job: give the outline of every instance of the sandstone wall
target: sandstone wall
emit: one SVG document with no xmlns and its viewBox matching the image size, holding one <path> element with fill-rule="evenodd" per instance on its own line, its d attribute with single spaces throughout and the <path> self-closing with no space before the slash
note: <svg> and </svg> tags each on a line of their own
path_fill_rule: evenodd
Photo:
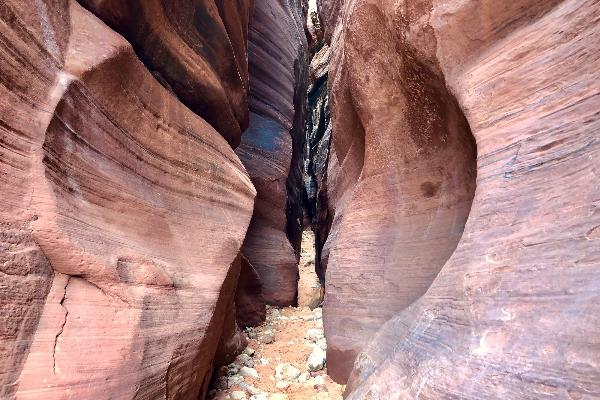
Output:
<svg viewBox="0 0 600 400">
<path fill-rule="evenodd" d="M 156 78 L 194 112 L 211 124 L 234 148 L 239 145 L 242 132 L 248 127 L 248 74 L 247 51 L 248 27 L 253 8 L 254 0 L 143 0 L 81 0 L 80 2 L 112 28 L 123 35 L 133 46 L 137 54 Z"/>
<path fill-rule="evenodd" d="M 250 108 L 250 126 L 244 134 L 241 145 L 236 151 L 249 173 L 258 193 L 253 217 L 243 248 L 243 254 L 257 271 L 263 283 L 263 294 L 267 304 L 286 306 L 296 303 L 299 252 L 302 226 L 302 214 L 301 201 L 303 190 L 302 172 L 307 74 L 308 60 L 307 45 L 300 2 L 295 0 L 256 0 L 255 8 L 249 34 Z"/>
<path fill-rule="evenodd" d="M 326 247 L 326 299 L 324 317 L 329 348 L 328 371 L 344 381 L 357 354 L 361 349 L 347 388 L 348 398 L 593 398 L 600 395 L 597 363 L 600 347 L 595 334 L 599 326 L 599 264 L 598 159 L 600 35 L 600 6 L 595 1 L 414 1 L 356 0 L 343 2 L 333 29 L 332 50 L 334 56 L 329 75 L 333 132 L 327 181 L 330 210 L 335 216 Z"/>
<path fill-rule="evenodd" d="M 182 104 L 156 80 L 137 57 L 129 43 L 74 1 L 60 0 L 25 2 L 11 0 L 0 3 L 0 175 L 0 270 L 0 320 L 0 398 L 199 398 L 205 392 L 239 274 L 239 263 L 230 267 L 239 251 L 250 219 L 255 191 L 244 168 L 221 134 Z"/>
</svg>

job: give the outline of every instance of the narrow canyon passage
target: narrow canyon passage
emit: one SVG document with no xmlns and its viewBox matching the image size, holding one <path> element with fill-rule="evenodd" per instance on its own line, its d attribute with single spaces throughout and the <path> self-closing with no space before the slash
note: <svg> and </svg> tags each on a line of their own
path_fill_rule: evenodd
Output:
<svg viewBox="0 0 600 400">
<path fill-rule="evenodd" d="M 208 399 L 223 400 L 237 399 L 268 400 L 341 400 L 344 386 L 336 383 L 327 375 L 326 356 L 326 343 L 324 335 L 321 303 L 323 294 L 321 285 L 315 272 L 315 258 L 314 235 L 312 231 L 304 231 L 302 237 L 301 256 L 299 264 L 298 299 L 298 307 L 267 307 L 266 321 L 258 327 L 244 329 L 244 334 L 248 344 L 232 363 L 221 367 L 215 371 L 208 394 Z"/>
<path fill-rule="evenodd" d="M 600 45 L 600 0 L 0 0 L 0 400 L 123 399 L 218 400 L 437 400 L 454 399 L 481 400 L 600 399 Z"/>
</svg>

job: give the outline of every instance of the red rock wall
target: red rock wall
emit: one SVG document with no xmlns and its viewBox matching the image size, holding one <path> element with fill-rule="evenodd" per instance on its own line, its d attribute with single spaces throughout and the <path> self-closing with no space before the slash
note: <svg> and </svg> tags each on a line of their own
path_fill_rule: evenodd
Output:
<svg viewBox="0 0 600 400">
<path fill-rule="evenodd" d="M 241 133 L 248 127 L 248 91 L 247 30 L 253 7 L 253 0 L 237 0 L 233 1 L 213 0 L 80 0 L 82 4 L 131 42 L 137 54 L 160 82 L 175 93 L 182 102 L 212 125 L 235 148 L 240 142 Z"/>
<path fill-rule="evenodd" d="M 347 389 L 348 399 L 387 398 L 520 398 L 592 398 L 600 396 L 598 320 L 600 299 L 599 192 L 598 180 L 600 143 L 596 133 L 600 128 L 598 83 L 600 67 L 600 5 L 594 1 L 415 1 L 355 0 L 344 3 L 332 45 L 334 60 L 329 68 L 333 138 L 328 175 L 330 209 L 335 215 L 328 241 L 327 286 L 324 320 L 329 347 L 328 372 L 343 381 L 358 350 L 363 349 L 356 362 Z M 472 171 L 473 151 L 469 128 L 477 144 L 476 183 Z M 473 183 L 477 186 L 469 212 Z"/>
<path fill-rule="evenodd" d="M 243 253 L 258 273 L 263 283 L 264 298 L 268 304 L 286 306 L 296 303 L 299 250 L 302 226 L 302 210 L 300 205 L 303 187 L 302 180 L 302 169 L 304 137 L 305 101 L 308 59 L 304 25 L 299 2 L 284 0 L 256 0 L 249 36 L 250 106 L 250 125 L 242 139 L 242 143 L 236 152 L 246 167 L 257 190 L 257 196 L 253 218 L 243 248 Z"/>
<path fill-rule="evenodd" d="M 328 341 L 328 373 L 339 381 L 346 381 L 356 355 L 385 321 L 414 301 L 425 292 L 458 243 L 471 205 L 475 187 L 475 145 L 467 123 L 455 100 L 445 87 L 443 77 L 437 66 L 403 37 L 393 40 L 397 27 L 386 29 L 388 14 L 368 2 L 355 8 L 345 27 L 348 33 L 334 43 L 329 79 L 333 134 L 326 182 L 330 216 L 332 223 L 323 251 L 326 287 L 325 328 Z"/>
<path fill-rule="evenodd" d="M 129 43 L 73 1 L 62 0 L 25 2 L 11 0 L 0 3 L 0 144 L 0 244 L 1 252 L 0 397 L 9 398 L 198 398 L 206 389 L 239 269 L 230 267 L 241 246 L 250 219 L 255 191 L 242 165 L 222 136 L 161 86 L 137 58 Z"/>
</svg>

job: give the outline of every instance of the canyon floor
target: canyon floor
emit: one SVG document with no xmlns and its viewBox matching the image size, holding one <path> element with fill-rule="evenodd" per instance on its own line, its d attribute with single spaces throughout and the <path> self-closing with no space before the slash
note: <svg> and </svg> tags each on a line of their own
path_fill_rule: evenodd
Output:
<svg viewBox="0 0 600 400">
<path fill-rule="evenodd" d="M 327 372 L 325 352 L 326 346 L 323 329 L 322 309 L 318 306 L 323 295 L 314 270 L 314 235 L 306 230 L 303 235 L 301 256 L 299 266 L 300 274 L 298 300 L 299 306 L 282 308 L 268 307 L 265 323 L 261 326 L 244 330 L 248 338 L 248 347 L 236 359 L 233 363 L 217 370 L 213 379 L 213 388 L 209 393 L 208 399 L 295 400 L 314 400 L 341 399 L 344 387 L 332 381 Z"/>
</svg>

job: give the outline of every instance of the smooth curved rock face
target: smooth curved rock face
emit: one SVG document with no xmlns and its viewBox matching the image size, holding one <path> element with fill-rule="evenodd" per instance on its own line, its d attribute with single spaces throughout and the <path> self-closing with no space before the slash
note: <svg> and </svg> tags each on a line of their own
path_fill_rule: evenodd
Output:
<svg viewBox="0 0 600 400">
<path fill-rule="evenodd" d="M 239 327 L 250 327 L 257 326 L 264 322 L 266 318 L 266 305 L 263 293 L 263 285 L 259 275 L 246 258 L 242 257 L 241 264 L 241 269 L 235 297 L 236 317 Z"/>
<path fill-rule="evenodd" d="M 127 42 L 74 1 L 4 1 L 0 6 L 0 75 L 2 79 L 0 109 L 0 204 L 1 288 L 1 335 L 0 397 L 28 399 L 81 398 L 197 398 L 204 394 L 212 369 L 212 361 L 223 330 L 224 312 L 237 284 L 237 271 L 229 267 L 238 253 L 250 219 L 255 192 L 245 170 L 225 140 L 209 124 L 191 112 L 157 82 L 138 59 Z"/>
<path fill-rule="evenodd" d="M 600 5 L 593 1 L 440 1 L 397 2 L 356 0 L 346 6 L 338 40 L 333 42 L 335 80 L 332 84 L 335 160 L 329 167 L 329 183 L 355 175 L 357 183 L 333 186 L 335 214 L 327 271 L 326 334 L 334 351 L 346 343 L 337 334 L 343 315 L 337 304 L 342 301 L 362 307 L 373 296 L 372 317 L 389 302 L 381 293 L 408 294 L 405 278 L 392 292 L 393 273 L 403 279 L 409 266 L 396 270 L 406 253 L 387 253 L 388 246 L 359 216 L 366 213 L 388 237 L 412 240 L 460 226 L 466 213 L 467 175 L 454 167 L 451 181 L 420 163 L 421 155 L 406 165 L 418 168 L 397 169 L 400 186 L 394 180 L 377 190 L 369 188 L 369 204 L 359 202 L 366 183 L 389 179 L 390 174 L 373 175 L 370 148 L 373 138 L 393 148 L 385 129 L 403 117 L 410 122 L 411 107 L 399 108 L 405 94 L 424 116 L 429 108 L 422 83 L 433 81 L 437 91 L 452 94 L 464 112 L 477 143 L 477 189 L 461 241 L 425 295 L 390 319 L 358 358 L 347 387 L 348 399 L 472 398 L 481 399 L 597 398 L 600 394 L 600 344 L 597 333 L 600 326 L 600 188 L 597 184 L 600 168 L 600 126 L 598 82 L 600 78 Z M 436 225 L 424 230 L 418 218 L 404 218 L 406 205 L 384 214 L 394 222 L 394 230 L 380 220 L 380 212 L 398 197 Z M 364 163 L 359 176 L 353 156 L 362 142 L 358 129 L 349 137 L 340 120 L 351 118 L 354 110 L 364 129 Z M 450 254 L 450 241 L 424 241 L 411 252 L 416 265 L 443 247 Z M 464 207 L 442 208 L 442 216 L 427 210 L 436 198 L 444 199 L 462 192 L 465 196 Z M 395 155 L 404 159 L 413 142 L 405 140 L 410 128 L 397 127 Z M 395 98 L 386 115 L 363 96 L 368 89 L 380 99 Z M 455 146 L 444 164 L 446 171 L 466 153 Z M 389 255 L 394 257 L 382 276 L 371 268 Z M 343 237 L 351 225 L 358 240 L 352 249 Z M 427 73 L 414 75 L 402 69 L 411 64 L 423 66 Z M 361 279 L 365 282 L 354 293 L 346 275 Z M 328 357 L 328 371 L 339 370 L 338 359 Z M 348 328 L 354 327 L 357 312 L 346 314 Z M 387 156 L 391 151 L 380 151 L 378 156 L 398 168 Z M 452 181 L 463 191 L 446 191 Z M 368 66 L 372 72 L 368 78 L 359 72 Z M 443 151 L 452 143 L 448 140 L 437 145 Z M 411 95 L 413 82 L 423 89 Z M 381 77 L 395 77 L 396 86 Z"/>
<path fill-rule="evenodd" d="M 244 134 L 241 145 L 236 151 L 249 173 L 258 193 L 253 217 L 243 248 L 243 253 L 259 274 L 263 282 L 263 294 L 267 304 L 285 306 L 295 304 L 297 295 L 298 263 L 302 224 L 302 155 L 304 140 L 305 97 L 307 77 L 307 47 L 300 5 L 293 1 L 257 0 L 250 28 L 249 41 L 250 99 L 250 126 Z"/>
<path fill-rule="evenodd" d="M 396 26 L 388 23 L 386 13 L 372 3 L 364 2 L 354 8 L 343 35 L 334 44 L 329 76 L 331 93 L 330 100 L 333 133 L 326 184 L 332 224 L 323 250 L 326 290 L 324 326 L 328 343 L 328 374 L 338 381 L 346 381 L 357 354 L 375 334 L 381 325 L 424 293 L 455 248 L 461 236 L 475 190 L 475 144 L 467 123 L 454 98 L 447 90 L 437 65 L 406 40 L 393 41 Z"/>
<path fill-rule="evenodd" d="M 241 134 L 248 126 L 248 92 L 247 31 L 254 0 L 142 0 L 81 0 L 82 4 L 131 42 L 138 55 L 161 83 L 176 94 L 182 102 L 212 125 L 234 148 L 239 145 Z"/>
</svg>

